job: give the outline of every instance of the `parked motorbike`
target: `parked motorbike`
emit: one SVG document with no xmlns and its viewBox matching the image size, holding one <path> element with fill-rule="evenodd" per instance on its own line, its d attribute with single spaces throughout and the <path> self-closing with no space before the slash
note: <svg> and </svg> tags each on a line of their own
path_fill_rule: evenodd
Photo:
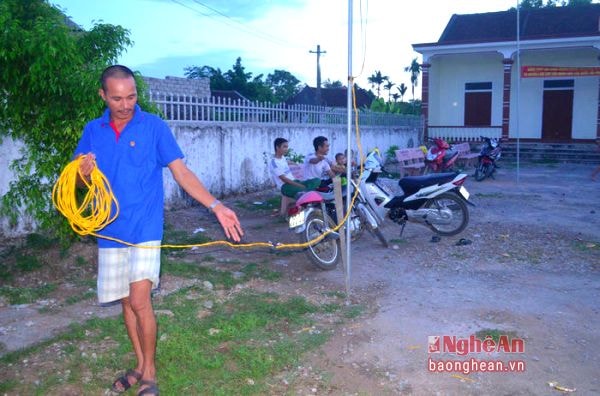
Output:
<svg viewBox="0 0 600 396">
<path fill-rule="evenodd" d="M 497 167 L 497 161 L 500 159 L 502 150 L 499 143 L 499 139 L 481 136 L 481 138 L 484 142 L 482 145 L 480 153 L 478 158 L 478 162 L 474 176 L 477 181 L 481 181 L 488 177 L 492 178 Z"/>
<path fill-rule="evenodd" d="M 402 178 L 398 183 L 403 193 L 395 195 L 390 188 L 377 179 L 383 171 L 378 153 L 375 149 L 367 155 L 362 176 L 359 180 L 351 180 L 345 194 L 348 200 L 358 188 L 356 199 L 351 207 L 349 226 L 352 240 L 358 239 L 366 228 L 386 247 L 387 241 L 380 229 L 386 217 L 402 226 L 401 234 L 407 222 L 416 222 L 431 228 L 436 234 L 448 236 L 456 235 L 465 229 L 469 220 L 468 204 L 469 193 L 463 185 L 467 175 L 456 173 L 444 173 Z M 339 235 L 331 230 L 336 226 L 335 220 L 336 216 L 332 193 L 325 194 L 312 191 L 303 194 L 288 212 L 290 229 L 300 235 L 300 240 L 304 243 L 325 235 L 321 240 L 309 246 L 307 250 L 308 257 L 321 269 L 330 270 L 336 267 L 340 257 Z"/>
<path fill-rule="evenodd" d="M 459 152 L 451 147 L 444 139 L 437 137 L 439 138 L 428 138 L 429 141 L 433 143 L 428 149 L 425 157 L 426 173 L 431 173 L 448 172 L 453 170 L 453 167 L 459 155 Z"/>
</svg>

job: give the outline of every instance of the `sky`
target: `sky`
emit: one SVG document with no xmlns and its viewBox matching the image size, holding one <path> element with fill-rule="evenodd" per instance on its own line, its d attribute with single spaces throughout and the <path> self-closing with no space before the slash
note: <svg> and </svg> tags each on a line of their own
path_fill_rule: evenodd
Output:
<svg viewBox="0 0 600 396">
<path fill-rule="evenodd" d="M 129 30 L 133 45 L 120 57 L 119 62 L 149 77 L 184 76 L 184 67 L 208 65 L 226 71 L 232 67 L 237 57 L 241 57 L 243 66 L 255 76 L 262 73 L 265 77 L 276 69 L 289 71 L 303 83 L 316 86 L 317 55 L 313 53 L 319 44 L 323 53 L 320 58 L 321 79 L 346 82 L 348 74 L 348 0 L 85 0 L 50 0 L 76 23 L 87 30 L 97 22 L 119 25 Z M 368 88 L 367 78 L 378 70 L 397 85 L 404 83 L 410 89 L 410 75 L 403 69 L 419 54 L 413 51 L 411 44 L 436 42 L 452 15 L 502 11 L 516 6 L 516 0 L 353 0 L 352 73 L 358 85 Z"/>
</svg>

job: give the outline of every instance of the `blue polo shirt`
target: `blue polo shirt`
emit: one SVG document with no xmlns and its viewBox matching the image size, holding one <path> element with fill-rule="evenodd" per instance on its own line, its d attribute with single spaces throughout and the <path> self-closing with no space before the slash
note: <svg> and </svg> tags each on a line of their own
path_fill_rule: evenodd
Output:
<svg viewBox="0 0 600 396">
<path fill-rule="evenodd" d="M 183 158 L 183 154 L 167 124 L 157 116 L 143 111 L 136 105 L 133 118 L 122 131 L 118 139 L 110 124 L 110 112 L 107 108 L 103 116 L 88 123 L 75 151 L 75 155 L 91 153 L 95 154 L 98 167 L 107 178 L 119 205 L 119 214 L 117 218 L 98 233 L 133 243 L 137 243 L 163 239 L 163 212 L 164 198 L 162 169 L 177 158 Z M 99 238 L 98 243 L 100 248 L 125 247 L 125 245 Z"/>
</svg>

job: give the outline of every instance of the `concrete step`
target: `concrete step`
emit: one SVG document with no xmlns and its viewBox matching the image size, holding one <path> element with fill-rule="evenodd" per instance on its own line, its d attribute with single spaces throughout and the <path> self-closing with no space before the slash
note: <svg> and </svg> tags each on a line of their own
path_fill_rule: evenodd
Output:
<svg viewBox="0 0 600 396">
<path fill-rule="evenodd" d="M 559 162 L 576 163 L 595 164 L 600 163 L 600 152 L 595 144 L 577 143 L 560 144 L 546 143 L 519 143 L 519 160 L 526 162 Z M 516 160 L 517 143 L 512 142 L 502 144 L 503 152 L 503 156 L 505 160 Z"/>
</svg>

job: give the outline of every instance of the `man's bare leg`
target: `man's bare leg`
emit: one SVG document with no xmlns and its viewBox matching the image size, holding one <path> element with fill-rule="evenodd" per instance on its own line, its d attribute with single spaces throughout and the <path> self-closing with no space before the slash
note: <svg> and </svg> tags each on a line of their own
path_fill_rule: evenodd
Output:
<svg viewBox="0 0 600 396">
<path fill-rule="evenodd" d="M 156 377 L 155 360 L 157 327 L 154 313 L 151 301 L 151 291 L 152 283 L 149 279 L 130 283 L 130 293 L 128 303 L 123 304 L 124 310 L 124 316 L 128 333 L 138 360 L 138 365 L 137 369 L 142 373 L 142 380 L 146 380 L 155 381 Z M 128 305 L 127 312 L 125 306 Z"/>
<path fill-rule="evenodd" d="M 137 328 L 137 320 L 130 303 L 129 297 L 121 299 L 124 320 L 128 335 L 134 350 L 136 357 L 137 363 L 134 370 L 140 373 L 142 372 L 144 359 L 141 346 L 140 339 Z M 128 378 L 129 383 L 133 385 L 138 380 L 130 376 Z"/>
</svg>

